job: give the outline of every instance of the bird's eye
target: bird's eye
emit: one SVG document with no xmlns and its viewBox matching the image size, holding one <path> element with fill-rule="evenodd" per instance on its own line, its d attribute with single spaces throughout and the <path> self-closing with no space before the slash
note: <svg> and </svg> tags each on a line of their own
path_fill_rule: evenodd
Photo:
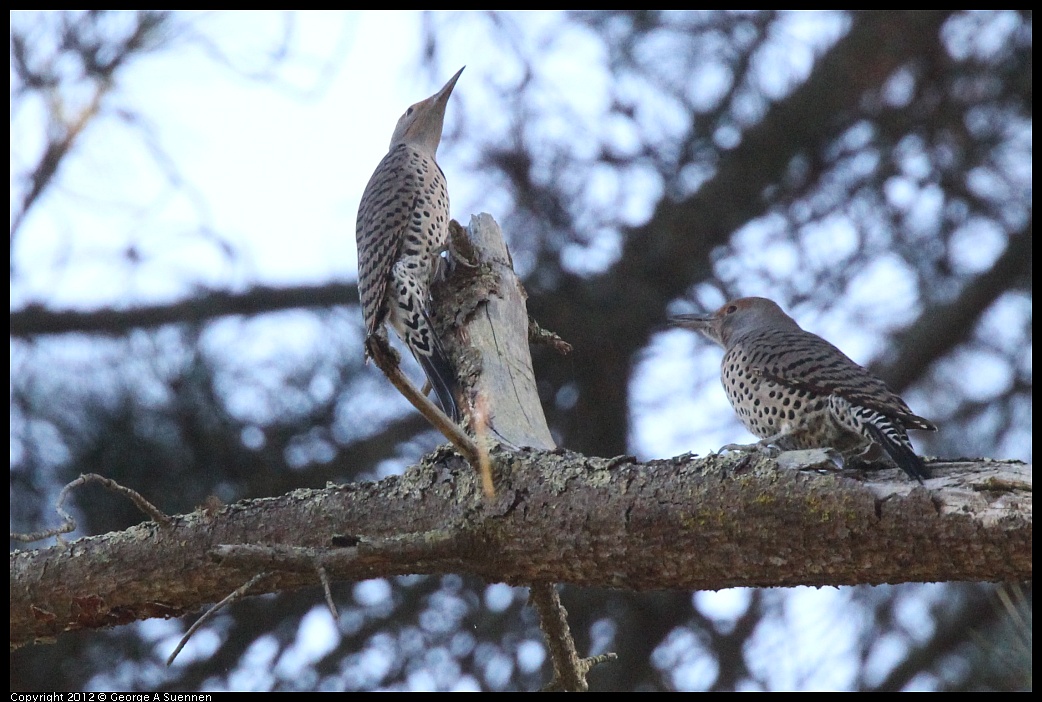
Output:
<svg viewBox="0 0 1042 702">
<path fill-rule="evenodd" d="M 725 309 L 725 314 L 731 314 L 735 313 L 738 309 L 737 305 L 730 305 Z"/>
<path fill-rule="evenodd" d="M 414 111 L 415 107 L 411 106 L 407 109 L 406 113 L 406 117 L 407 116 L 411 115 Z"/>
</svg>

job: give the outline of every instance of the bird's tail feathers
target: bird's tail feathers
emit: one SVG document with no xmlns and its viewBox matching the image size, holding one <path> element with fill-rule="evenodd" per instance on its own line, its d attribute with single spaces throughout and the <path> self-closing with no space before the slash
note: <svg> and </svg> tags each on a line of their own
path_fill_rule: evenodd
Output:
<svg viewBox="0 0 1042 702">
<path fill-rule="evenodd" d="M 426 376 L 437 396 L 444 412 L 455 424 L 461 420 L 461 414 L 458 402 L 456 398 L 459 387 L 455 371 L 437 335 L 435 327 L 426 308 L 421 308 L 420 313 L 429 333 L 429 347 L 423 351 L 413 348 L 413 344 L 407 344 L 413 352 L 414 357 L 421 366 Z"/>
<path fill-rule="evenodd" d="M 891 436 L 888 432 L 871 422 L 866 422 L 864 426 L 872 439 L 883 448 L 886 453 L 894 462 L 898 466 L 910 476 L 922 484 L 924 480 L 929 478 L 930 474 L 923 461 L 912 449 L 907 442 L 903 442 Z"/>
<path fill-rule="evenodd" d="M 440 344 L 436 343 L 432 347 L 430 356 L 421 353 L 415 355 L 426 376 L 434 390 L 445 413 L 455 423 L 460 422 L 461 414 L 457 399 L 458 384 L 455 372 L 448 360 Z"/>
</svg>

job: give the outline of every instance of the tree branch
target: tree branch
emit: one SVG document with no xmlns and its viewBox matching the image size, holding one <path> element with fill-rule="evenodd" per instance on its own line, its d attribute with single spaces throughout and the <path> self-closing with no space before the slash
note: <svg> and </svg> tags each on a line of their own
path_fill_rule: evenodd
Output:
<svg viewBox="0 0 1042 702">
<path fill-rule="evenodd" d="M 118 335 L 135 328 L 160 326 L 166 324 L 199 322 L 226 315 L 249 315 L 298 308 L 329 307 L 337 305 L 358 304 L 359 299 L 356 284 L 329 283 L 324 285 L 281 288 L 257 286 L 244 293 L 213 292 L 174 303 L 145 306 L 124 310 L 104 309 L 90 312 L 49 310 L 39 305 L 32 305 L 10 314 L 10 334 L 14 337 L 22 337 L 79 332 Z"/>
<path fill-rule="evenodd" d="M 64 632 L 122 624 L 146 618 L 179 616 L 227 596 L 258 571 L 214 562 L 213 555 L 221 545 L 245 544 L 327 549 L 354 539 L 361 543 L 415 533 L 437 536 L 411 539 L 409 549 L 361 549 L 356 559 L 322 561 L 330 579 L 351 581 L 410 573 L 470 572 L 491 581 L 518 584 L 551 581 L 629 589 L 715 589 L 738 586 L 785 586 L 955 580 L 1028 580 L 1032 576 L 1031 468 L 1020 463 L 988 461 L 931 465 L 935 477 L 925 490 L 892 471 L 817 475 L 793 470 L 778 470 L 771 459 L 732 454 L 705 458 L 686 456 L 640 464 L 628 459 L 594 459 L 563 451 L 493 451 L 496 498 L 484 498 L 479 477 L 458 455 L 441 449 L 404 474 L 378 482 L 298 491 L 280 497 L 249 501 L 175 518 L 172 530 L 149 522 L 127 530 L 30 552 L 16 551 L 10 557 L 11 646 L 50 639 Z M 280 570 L 268 563 L 272 576 L 251 591 L 256 594 L 319 585 L 316 570 Z"/>
</svg>

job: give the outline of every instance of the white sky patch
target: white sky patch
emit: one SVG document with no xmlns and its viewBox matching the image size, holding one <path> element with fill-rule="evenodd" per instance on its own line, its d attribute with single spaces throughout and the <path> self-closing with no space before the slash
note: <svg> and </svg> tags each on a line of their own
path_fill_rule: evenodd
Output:
<svg viewBox="0 0 1042 702">
<path fill-rule="evenodd" d="M 189 44 L 130 65 L 122 77 L 119 99 L 140 112 L 148 134 L 171 159 L 190 191 L 175 193 L 157 172 L 139 130 L 111 117 L 99 121 L 66 166 L 60 186 L 23 230 L 13 254 L 23 273 L 12 290 L 13 300 L 43 299 L 52 305 L 89 307 L 168 299 L 188 294 L 192 285 L 240 288 L 258 282 L 275 285 L 355 278 L 354 217 L 362 190 L 387 147 L 394 124 L 405 108 L 434 89 L 421 80 L 406 81 L 405 74 L 415 75 L 415 57 L 405 52 L 386 52 L 388 33 L 408 31 L 416 16 L 391 13 L 298 15 L 298 42 L 292 49 L 314 56 L 330 55 L 343 34 L 350 36 L 348 54 L 326 90 L 314 98 L 299 99 L 292 90 L 243 80 L 215 63 Z M 273 31 L 273 13 L 213 14 L 197 20 L 200 31 L 219 36 L 219 45 L 237 56 L 251 37 Z M 235 248 L 241 258 L 231 265 L 209 241 L 191 234 L 201 219 Z M 128 274 L 113 253 L 133 245 L 160 259 Z M 56 275 L 53 266 L 40 263 L 72 259 L 77 265 Z M 128 216 L 124 207 L 131 202 L 137 215 Z M 15 122 L 11 131 L 31 129 Z"/>
<path fill-rule="evenodd" d="M 294 643 L 280 657 L 275 667 L 276 674 L 283 678 L 291 678 L 299 674 L 302 669 L 309 666 L 334 649 L 339 638 L 335 623 L 330 612 L 323 603 L 312 608 L 301 620 Z"/>
<path fill-rule="evenodd" d="M 674 330 L 655 336 L 636 364 L 631 380 L 630 396 L 631 410 L 631 450 L 642 459 L 658 458 L 690 452 L 704 455 L 719 448 L 723 444 L 751 440 L 751 436 L 739 423 L 719 381 L 719 364 L 723 351 L 707 339 L 685 330 Z"/>
<path fill-rule="evenodd" d="M 730 588 L 716 591 L 699 591 L 694 594 L 694 600 L 699 609 L 713 620 L 721 623 L 733 621 L 747 611 L 750 603 L 750 591 L 746 588 Z"/>
<path fill-rule="evenodd" d="M 526 673 L 531 673 L 539 670 L 546 658 L 546 649 L 543 643 L 540 641 L 529 639 L 519 643 L 517 650 L 517 659 L 518 667 Z"/>
<path fill-rule="evenodd" d="M 384 579 L 378 578 L 360 582 L 355 585 L 353 591 L 353 596 L 358 603 L 366 607 L 371 607 L 385 603 L 391 596 L 391 589 L 389 583 Z"/>
<path fill-rule="evenodd" d="M 746 651 L 747 659 L 758 676 L 771 681 L 774 690 L 849 690 L 857 662 L 851 654 L 854 638 L 859 632 L 859 626 L 843 614 L 848 603 L 842 591 L 836 588 L 812 588 L 800 587 L 786 590 L 782 619 L 768 618 L 761 623 Z"/>
<path fill-rule="evenodd" d="M 665 640 L 652 652 L 652 662 L 655 667 L 664 671 L 670 671 L 672 684 L 678 691 L 699 691 L 707 689 L 714 681 L 719 672 L 719 667 L 715 656 L 704 650 L 704 646 L 692 630 L 678 627 L 668 634 Z"/>
<path fill-rule="evenodd" d="M 228 685 L 230 690 L 241 691 L 268 691 L 274 686 L 275 678 L 272 672 L 275 661 L 275 657 L 279 651 L 279 643 L 273 635 L 264 635 L 255 640 L 248 648 L 243 655 L 240 666 L 228 676 Z"/>
<path fill-rule="evenodd" d="M 949 257 L 956 271 L 967 273 L 979 273 L 990 268 L 1005 249 L 1007 245 L 1007 236 L 998 230 L 994 223 L 980 219 L 975 219 L 967 222 L 953 233 L 949 250 Z"/>
<path fill-rule="evenodd" d="M 514 597 L 514 588 L 503 583 L 496 583 L 486 587 L 484 593 L 484 604 L 491 612 L 501 612 L 505 610 L 512 604 Z"/>
</svg>

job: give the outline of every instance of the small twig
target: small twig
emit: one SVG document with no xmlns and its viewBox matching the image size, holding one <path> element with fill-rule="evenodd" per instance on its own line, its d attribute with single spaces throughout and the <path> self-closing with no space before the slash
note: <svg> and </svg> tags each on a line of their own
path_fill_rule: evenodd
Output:
<svg viewBox="0 0 1042 702">
<path fill-rule="evenodd" d="M 561 355 L 568 355 L 573 349 L 572 345 L 565 341 L 556 333 L 542 328 L 535 319 L 530 316 L 528 318 L 528 334 L 529 342 L 533 344 L 539 344 L 549 346 Z"/>
<path fill-rule="evenodd" d="M 460 427 L 449 419 L 442 410 L 418 390 L 401 371 L 395 354 L 385 339 L 375 335 L 367 339 L 367 349 L 374 362 L 397 389 L 428 421 L 432 426 L 443 434 L 475 469 L 480 471 L 479 464 L 479 452 L 474 442 L 464 433 Z"/>
<path fill-rule="evenodd" d="M 610 653 L 588 658 L 579 658 L 567 621 L 567 612 L 561 603 L 559 595 L 554 584 L 545 582 L 531 584 L 529 601 L 535 608 L 540 618 L 540 625 L 546 639 L 554 669 L 554 679 L 545 687 L 543 691 L 588 691 L 586 675 L 595 665 L 618 658 L 616 654 Z"/>
<path fill-rule="evenodd" d="M 324 566 L 318 564 L 316 568 L 322 585 L 327 605 L 335 621 L 339 619 L 339 614 L 332 597 L 329 578 Z"/>
<path fill-rule="evenodd" d="M 227 605 L 245 596 L 246 592 L 264 578 L 271 574 L 264 572 L 256 575 L 212 607 L 199 618 L 187 631 L 175 649 L 167 659 L 166 663 L 169 667 L 191 637 L 202 625 Z"/>
<path fill-rule="evenodd" d="M 55 536 L 61 541 L 60 535 L 74 531 L 77 527 L 75 519 L 62 508 L 72 489 L 91 482 L 96 482 L 108 489 L 126 497 L 154 521 L 165 527 L 169 528 L 173 526 L 173 520 L 134 490 L 121 485 L 113 480 L 94 473 L 83 474 L 63 487 L 56 501 L 55 510 L 63 520 L 63 525 L 47 530 L 25 534 L 19 533 L 10 533 L 10 539 L 22 542 L 31 542 Z"/>
<path fill-rule="evenodd" d="M 245 569 L 255 569 L 260 568 L 269 573 L 280 571 L 297 572 L 316 572 L 323 589 L 327 606 L 334 619 L 339 619 L 339 614 L 332 597 L 329 576 L 326 566 L 328 561 L 334 563 L 343 561 L 352 562 L 357 558 L 357 548 L 334 548 L 329 550 L 283 545 L 238 544 L 240 545 L 220 545 L 212 550 L 211 556 L 223 565 Z"/>
<path fill-rule="evenodd" d="M 996 592 L 997 596 L 1010 619 L 1016 624 L 1016 630 L 1023 632 L 1031 632 L 1031 626 L 1024 616 L 1023 611 L 1027 601 L 1023 589 L 1019 583 L 999 583 Z M 1017 601 L 1011 596 L 1011 592 L 1015 597 Z"/>
<path fill-rule="evenodd" d="M 496 497 L 491 468 L 491 459 L 489 449 L 489 434 L 490 424 L 488 414 L 488 402 L 484 395 L 479 395 L 473 406 L 473 425 L 479 449 L 479 456 L 478 471 L 481 477 L 483 493 L 488 500 Z"/>
<path fill-rule="evenodd" d="M 360 557 L 382 557 L 412 562 L 431 558 L 444 559 L 458 552 L 459 532 L 436 530 L 369 539 L 358 536 L 356 546 L 323 549 L 285 545 L 239 544 L 220 544 L 211 551 L 211 556 L 223 565 L 242 569 L 263 568 L 262 572 L 223 600 L 205 614 L 192 626 L 168 660 L 168 665 L 173 661 L 195 630 L 218 610 L 236 599 L 241 597 L 264 576 L 279 572 L 316 572 L 322 586 L 327 606 L 334 619 L 340 618 L 331 593 L 329 570 L 352 568 Z"/>
</svg>

